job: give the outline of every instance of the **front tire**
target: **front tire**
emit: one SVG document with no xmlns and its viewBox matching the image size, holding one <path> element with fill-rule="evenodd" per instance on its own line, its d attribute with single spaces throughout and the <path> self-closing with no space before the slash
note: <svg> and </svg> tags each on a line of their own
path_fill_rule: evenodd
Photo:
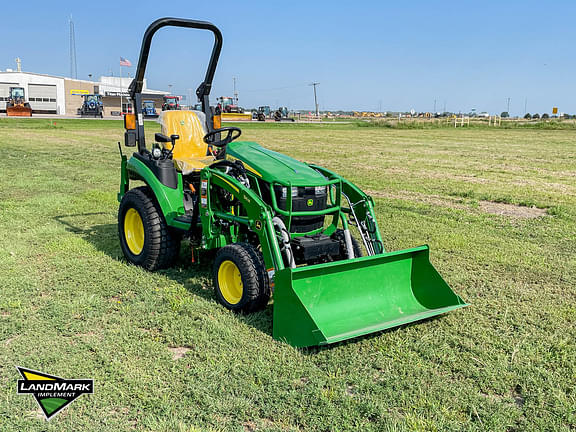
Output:
<svg viewBox="0 0 576 432">
<path fill-rule="evenodd" d="M 149 188 L 145 186 L 133 189 L 127 192 L 121 201 L 118 213 L 118 229 L 121 247 L 124 255 L 128 261 L 151 271 L 171 266 L 178 256 L 180 247 L 180 237 L 169 228 Z"/>
<path fill-rule="evenodd" d="M 267 272 L 261 253 L 251 245 L 247 243 L 238 243 L 225 246 L 218 251 L 214 263 L 213 272 L 214 288 L 217 299 L 222 305 L 228 309 L 239 312 L 253 312 L 265 308 L 270 298 L 270 290 Z"/>
</svg>

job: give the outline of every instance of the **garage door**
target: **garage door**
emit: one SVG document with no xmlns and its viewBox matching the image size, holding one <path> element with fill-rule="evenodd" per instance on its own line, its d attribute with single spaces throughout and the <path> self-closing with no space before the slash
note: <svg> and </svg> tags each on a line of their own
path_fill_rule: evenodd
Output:
<svg viewBox="0 0 576 432">
<path fill-rule="evenodd" d="M 9 91 L 10 87 L 15 87 L 20 86 L 16 83 L 10 83 L 0 82 L 0 111 L 4 111 L 6 108 L 6 101 L 8 100 L 9 96 Z"/>
<path fill-rule="evenodd" d="M 28 84 L 28 100 L 33 111 L 40 112 L 56 113 L 57 109 L 57 91 L 55 85 L 33 84 Z"/>
</svg>

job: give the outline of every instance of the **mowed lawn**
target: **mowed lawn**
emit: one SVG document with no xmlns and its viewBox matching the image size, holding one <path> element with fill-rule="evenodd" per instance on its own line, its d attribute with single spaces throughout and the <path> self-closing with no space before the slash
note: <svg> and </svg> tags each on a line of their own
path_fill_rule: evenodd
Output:
<svg viewBox="0 0 576 432">
<path fill-rule="evenodd" d="M 271 309 L 249 316 L 235 315 L 219 305 L 213 296 L 209 259 L 193 265 L 185 243 L 176 269 L 150 273 L 130 265 L 122 258 L 117 236 L 116 219 L 120 160 L 116 143 L 123 138 L 120 121 L 28 120 L 0 119 L 0 430 L 5 431 L 291 431 L 391 431 L 414 430 L 559 431 L 576 429 L 576 130 L 439 129 L 406 130 L 338 125 L 245 125 L 243 137 L 302 160 L 319 163 L 348 177 L 374 196 L 379 223 L 388 251 L 430 244 L 432 261 L 450 286 L 472 306 L 426 321 L 321 348 L 297 349 L 271 339 Z M 17 365 L 68 378 L 94 378 L 95 394 L 83 396 L 47 423 L 32 396 L 16 395 Z"/>
</svg>

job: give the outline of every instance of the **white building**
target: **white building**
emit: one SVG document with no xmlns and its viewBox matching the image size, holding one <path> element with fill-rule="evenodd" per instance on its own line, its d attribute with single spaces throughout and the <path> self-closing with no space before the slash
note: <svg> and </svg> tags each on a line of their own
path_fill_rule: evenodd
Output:
<svg viewBox="0 0 576 432">
<path fill-rule="evenodd" d="M 9 69 L 0 72 L 0 112 L 5 111 L 9 93 L 10 87 L 22 87 L 25 91 L 25 98 L 29 103 L 34 113 L 41 113 L 65 115 L 76 115 L 78 110 L 82 105 L 83 100 L 82 95 L 87 94 L 99 94 L 103 96 L 104 116 L 118 115 L 131 109 L 128 91 L 132 78 L 108 77 L 102 76 L 98 82 L 26 72 L 18 72 Z M 148 89 L 144 79 L 143 100 L 154 100 L 157 109 L 161 109 L 162 99 L 169 92 Z M 122 99 L 122 106 L 119 104 Z"/>
</svg>

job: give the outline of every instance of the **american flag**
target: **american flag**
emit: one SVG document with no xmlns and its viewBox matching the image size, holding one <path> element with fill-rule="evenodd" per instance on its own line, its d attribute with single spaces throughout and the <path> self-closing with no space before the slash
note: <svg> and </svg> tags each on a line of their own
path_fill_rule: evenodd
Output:
<svg viewBox="0 0 576 432">
<path fill-rule="evenodd" d="M 133 66 L 132 65 L 130 61 L 122 57 L 120 57 L 120 66 L 129 67 Z"/>
</svg>

